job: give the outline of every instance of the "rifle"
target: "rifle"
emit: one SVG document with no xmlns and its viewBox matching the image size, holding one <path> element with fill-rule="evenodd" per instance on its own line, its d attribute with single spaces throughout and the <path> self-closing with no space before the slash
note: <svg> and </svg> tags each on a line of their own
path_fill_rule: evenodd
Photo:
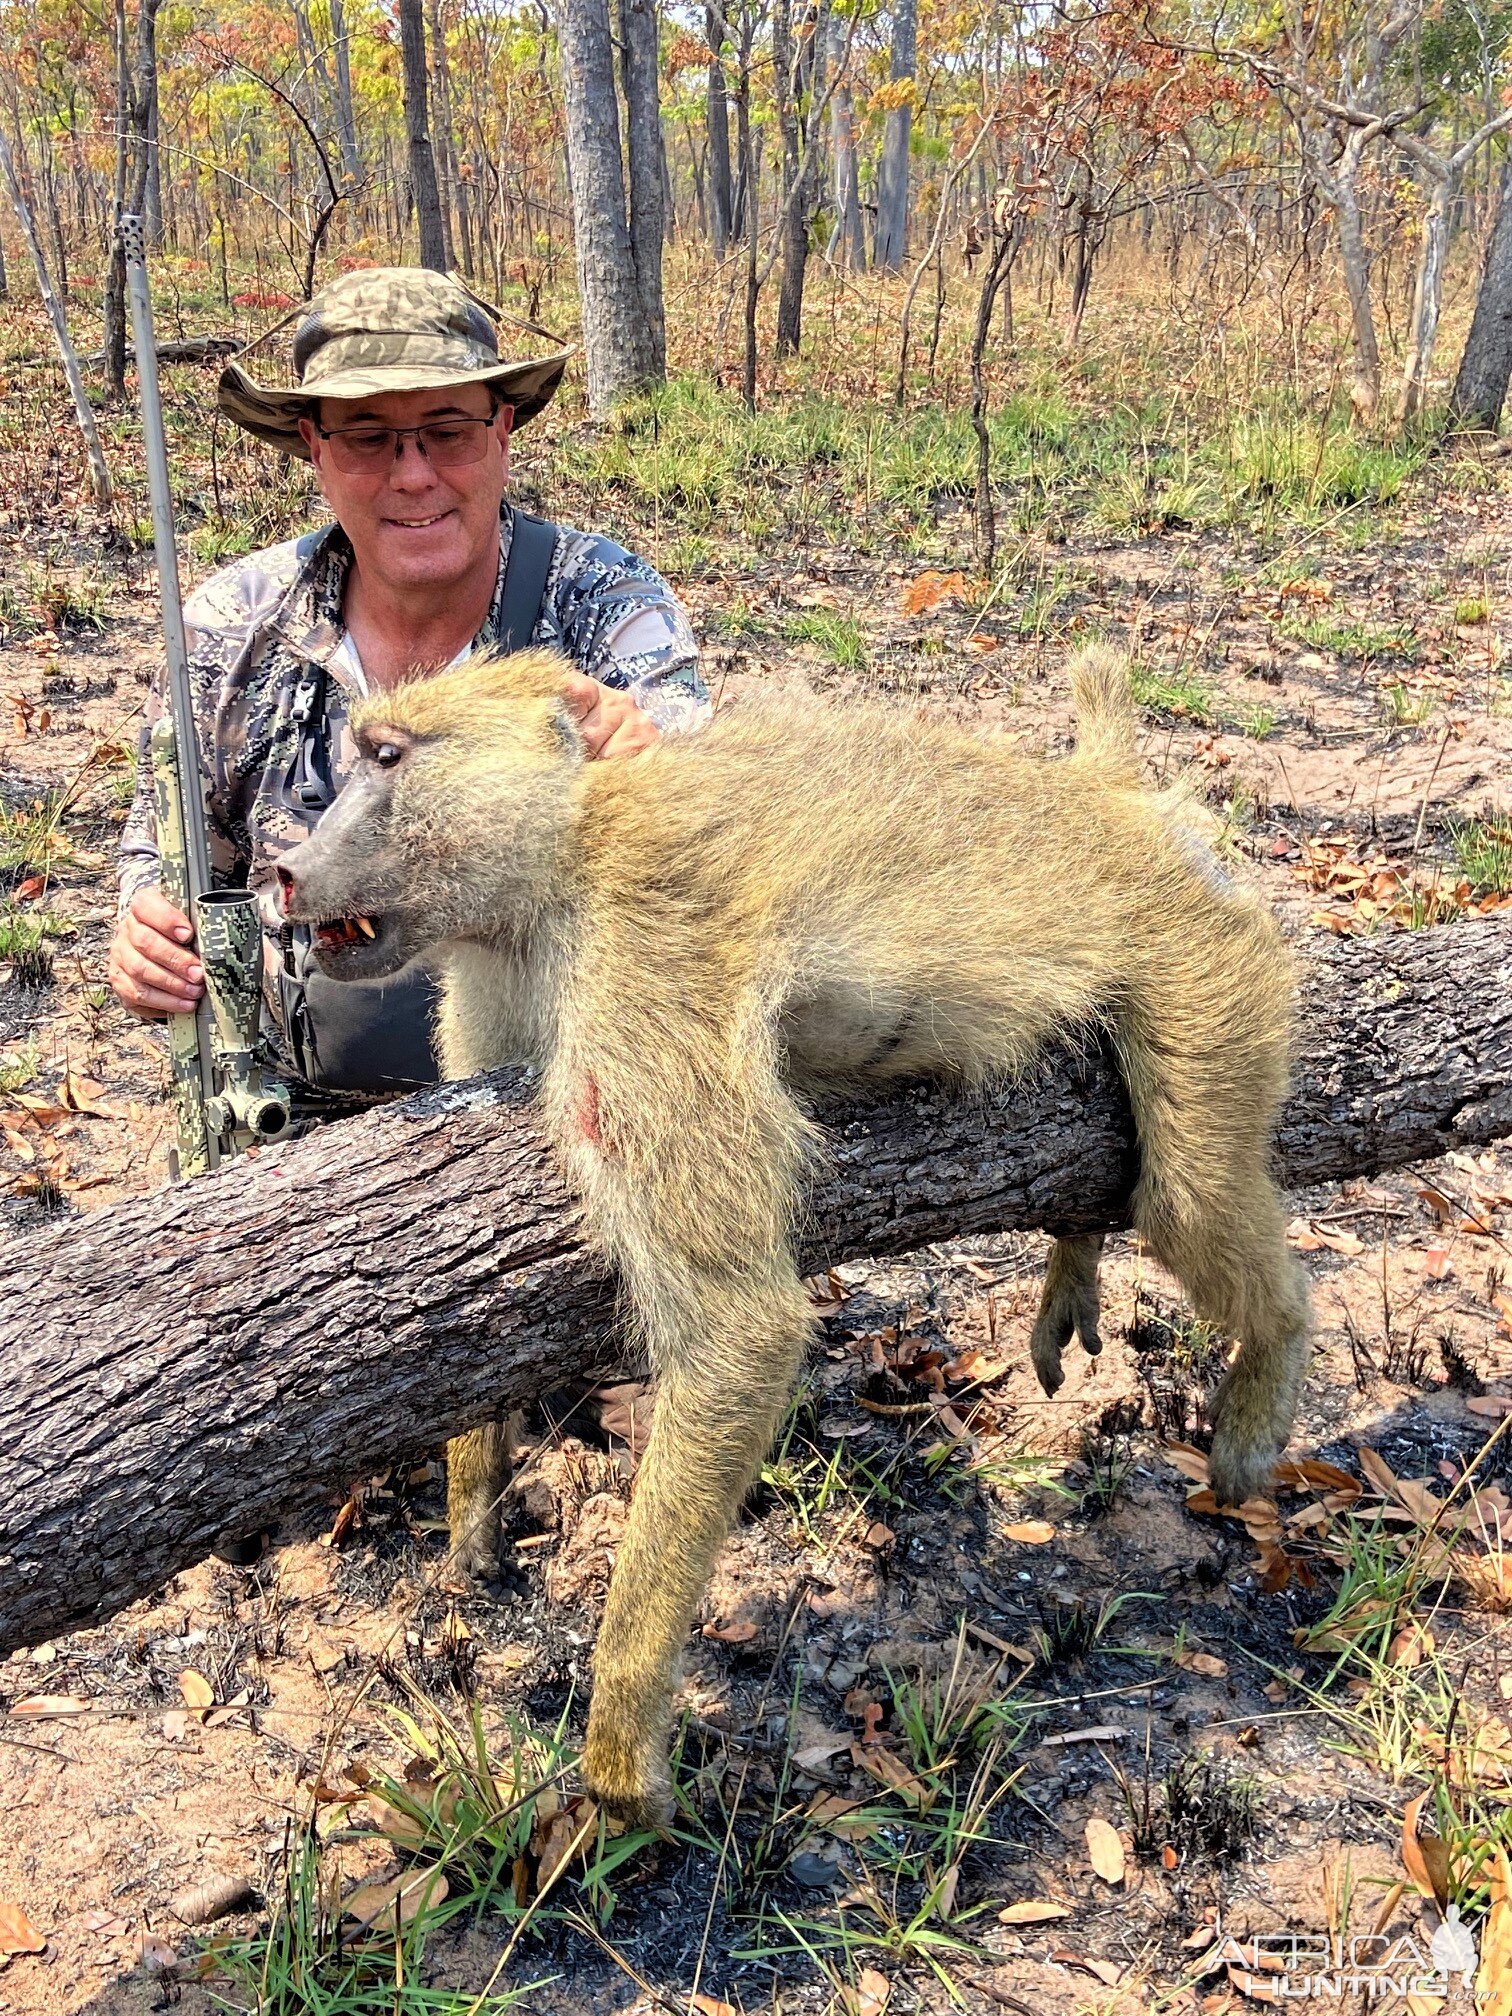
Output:
<svg viewBox="0 0 1512 2016">
<path fill-rule="evenodd" d="M 281 1137 L 289 1125 L 289 1093 L 279 1081 L 264 1076 L 257 1054 L 262 990 L 263 941 L 256 894 L 247 889 L 212 889 L 205 815 L 205 791 L 181 603 L 165 435 L 141 219 L 127 213 L 118 221 L 131 311 L 162 610 L 170 711 L 152 727 L 150 747 L 163 893 L 193 920 L 206 990 L 195 1011 L 167 1017 L 178 1147 L 169 1157 L 174 1181 L 200 1173 L 256 1143 Z"/>
</svg>

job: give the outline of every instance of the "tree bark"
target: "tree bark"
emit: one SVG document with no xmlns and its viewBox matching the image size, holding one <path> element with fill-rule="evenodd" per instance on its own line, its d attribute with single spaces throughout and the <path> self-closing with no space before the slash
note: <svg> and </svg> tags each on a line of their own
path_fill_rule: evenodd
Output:
<svg viewBox="0 0 1512 2016">
<path fill-rule="evenodd" d="M 912 98 L 888 110 L 877 187 L 877 212 L 874 243 L 875 265 L 884 270 L 899 270 L 906 255 Z M 915 79 L 917 0 L 896 0 L 889 76 L 894 85 Z"/>
<path fill-rule="evenodd" d="M 427 71 L 422 0 L 397 0 L 403 71 L 403 89 L 411 192 L 417 216 L 422 266 L 442 273 L 449 265 L 434 156 L 428 130 Z"/>
<path fill-rule="evenodd" d="M 662 276 L 662 255 L 669 207 L 659 103 L 658 29 L 655 0 L 621 0 L 619 9 L 628 181 L 628 227 L 648 379 L 659 383 L 665 376 L 666 360 Z"/>
<path fill-rule="evenodd" d="M 335 63 L 335 85 L 337 118 L 343 169 L 346 178 L 354 185 L 362 179 L 362 162 L 357 140 L 350 60 L 350 40 L 346 24 L 342 0 L 330 0 L 329 11 Z"/>
<path fill-rule="evenodd" d="M 730 246 L 733 230 L 733 197 L 729 142 L 727 90 L 721 54 L 726 35 L 723 8 L 708 6 L 705 11 L 706 37 L 711 52 L 707 91 L 708 170 L 708 230 L 715 257 L 722 261 Z"/>
<path fill-rule="evenodd" d="M 271 1521 L 333 1487 L 612 1360 L 612 1285 L 581 1248 L 577 1212 L 532 1124 L 520 1074 L 501 1073 L 438 1089 L 228 1165 L 216 1174 L 10 1243 L 0 1338 L 0 1653 L 112 1613 L 230 1536 Z M 1498 919 L 1365 941 L 1310 944 L 1303 976 L 1297 1080 L 1278 1135 L 1281 1178 L 1297 1187 L 1407 1164 L 1512 1134 L 1512 922 Z M 803 1214 L 802 1261 L 811 1269 L 972 1233 L 1033 1226 L 1064 1233 L 1121 1226 L 1137 1162 L 1123 1088 L 1106 1056 L 1053 1051 L 1020 1084 L 976 1097 L 915 1085 L 820 1111 L 829 1145 Z"/>
<path fill-rule="evenodd" d="M 434 155 L 437 164 L 441 222 L 447 269 L 454 268 L 457 263 L 453 216 L 456 197 L 456 166 L 452 132 L 450 77 L 440 0 L 427 0 L 426 10 L 430 50 L 430 105 L 435 131 Z"/>
<path fill-rule="evenodd" d="M 568 162 L 581 307 L 589 409 L 596 415 L 607 413 L 618 401 L 644 388 L 656 375 L 648 340 L 628 221 L 608 0 L 562 0 L 558 23 L 564 90 Z"/>
<path fill-rule="evenodd" d="M 1497 216 L 1489 238 L 1475 309 L 1450 400 L 1450 418 L 1452 425 L 1496 431 L 1512 374 L 1512 157 L 1510 153 L 1503 167 Z"/>
<path fill-rule="evenodd" d="M 831 104 L 831 127 L 835 221 L 826 255 L 852 271 L 864 271 L 866 266 L 866 237 L 860 205 L 855 113 L 849 85 L 837 85 Z"/>
</svg>

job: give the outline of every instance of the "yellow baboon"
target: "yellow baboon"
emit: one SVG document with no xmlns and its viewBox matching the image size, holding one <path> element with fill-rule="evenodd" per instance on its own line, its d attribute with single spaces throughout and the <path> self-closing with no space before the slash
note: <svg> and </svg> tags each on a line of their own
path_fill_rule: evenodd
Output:
<svg viewBox="0 0 1512 2016">
<path fill-rule="evenodd" d="M 550 654 L 484 660 L 371 697 L 352 716 L 360 763 L 330 812 L 279 870 L 287 916 L 317 922 L 318 957 L 332 976 L 377 977 L 444 941 L 443 1064 L 452 1076 L 528 1055 L 541 1069 L 540 1114 L 584 1200 L 591 1231 L 620 1271 L 657 1379 L 654 1420 L 599 1638 L 584 1771 L 595 1792 L 624 1815 L 655 1819 L 667 1810 L 666 1734 L 677 1660 L 717 1549 L 778 1423 L 813 1320 L 793 1259 L 791 1227 L 801 1169 L 818 1142 L 799 1100 L 815 1090 L 929 1073 L 975 1084 L 1020 1072 L 1050 1036 L 1108 1029 L 1128 1085 L 1142 1153 L 1133 1222 L 1203 1316 L 1242 1344 L 1215 1398 L 1214 1488 L 1229 1503 L 1262 1490 L 1289 1431 L 1308 1349 L 1306 1284 L 1288 1252 L 1267 1149 L 1286 1078 L 1292 971 L 1274 921 L 1221 876 L 1175 809 L 1139 789 L 1125 665 L 1097 648 L 1072 666 L 1081 742 L 1065 762 L 1032 760 L 953 726 L 874 706 L 742 702 L 695 737 L 670 738 L 627 763 L 585 763 Z M 1041 1381 L 1053 1391 L 1071 1332 L 1097 1349 L 1097 1238 L 1054 1246 L 1030 1349 Z M 490 1511 L 507 1478 L 506 1439 L 498 1428 L 453 1445 L 453 1538 L 494 1534 Z"/>
</svg>

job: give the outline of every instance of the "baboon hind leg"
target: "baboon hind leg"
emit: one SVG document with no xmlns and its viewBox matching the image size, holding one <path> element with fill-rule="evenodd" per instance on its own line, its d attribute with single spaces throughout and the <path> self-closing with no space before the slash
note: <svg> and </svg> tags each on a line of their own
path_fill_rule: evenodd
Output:
<svg viewBox="0 0 1512 2016">
<path fill-rule="evenodd" d="M 447 1502 L 449 1533 L 454 1562 L 468 1576 L 485 1581 L 497 1572 L 502 1523 L 501 1502 L 509 1483 L 513 1460 L 511 1422 L 492 1422 L 447 1442 L 448 1487 Z"/>
<path fill-rule="evenodd" d="M 1090 1357 L 1101 1353 L 1098 1269 L 1104 1241 L 1099 1233 L 1055 1239 L 1048 1257 L 1040 1304 L 1030 1340 L 1030 1357 L 1043 1390 L 1052 1396 L 1063 1383 L 1062 1353 L 1074 1332 Z"/>
</svg>

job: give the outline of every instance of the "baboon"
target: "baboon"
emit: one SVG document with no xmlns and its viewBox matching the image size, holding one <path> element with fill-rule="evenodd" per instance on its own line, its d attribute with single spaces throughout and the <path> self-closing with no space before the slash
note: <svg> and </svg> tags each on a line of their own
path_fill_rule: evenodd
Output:
<svg viewBox="0 0 1512 2016">
<path fill-rule="evenodd" d="M 331 811 L 278 868 L 285 915 L 315 924 L 319 960 L 331 976 L 379 977 L 439 942 L 447 953 L 439 1038 L 448 1076 L 528 1056 L 540 1070 L 539 1114 L 583 1199 L 591 1232 L 618 1270 L 657 1380 L 653 1424 L 599 1637 L 584 1769 L 592 1789 L 622 1815 L 654 1821 L 669 1808 L 666 1740 L 676 1663 L 718 1548 L 778 1424 L 813 1321 L 790 1241 L 799 1178 L 818 1137 L 801 1104 L 807 1094 L 887 1078 L 942 1074 L 971 1085 L 1015 1074 L 1051 1036 L 1107 1030 L 1128 1086 L 1141 1151 L 1133 1223 L 1203 1316 L 1241 1344 L 1214 1400 L 1213 1488 L 1231 1504 L 1264 1489 L 1289 1430 L 1307 1355 L 1308 1303 L 1268 1166 L 1269 1136 L 1285 1086 L 1292 983 L 1289 955 L 1269 914 L 1226 881 L 1178 811 L 1139 787 L 1126 665 L 1110 649 L 1092 648 L 1071 669 L 1080 741 L 1065 761 L 1035 760 L 955 726 L 876 706 L 744 701 L 695 736 L 669 738 L 629 762 L 587 763 L 561 696 L 562 665 L 548 653 L 485 659 L 369 697 L 351 717 L 360 759 Z M 1054 1391 L 1069 1337 L 1099 1349 L 1096 1237 L 1054 1245 L 1030 1348 L 1041 1382 Z M 475 1565 L 506 1475 L 506 1439 L 497 1428 L 453 1444 L 452 1530 Z"/>
</svg>

